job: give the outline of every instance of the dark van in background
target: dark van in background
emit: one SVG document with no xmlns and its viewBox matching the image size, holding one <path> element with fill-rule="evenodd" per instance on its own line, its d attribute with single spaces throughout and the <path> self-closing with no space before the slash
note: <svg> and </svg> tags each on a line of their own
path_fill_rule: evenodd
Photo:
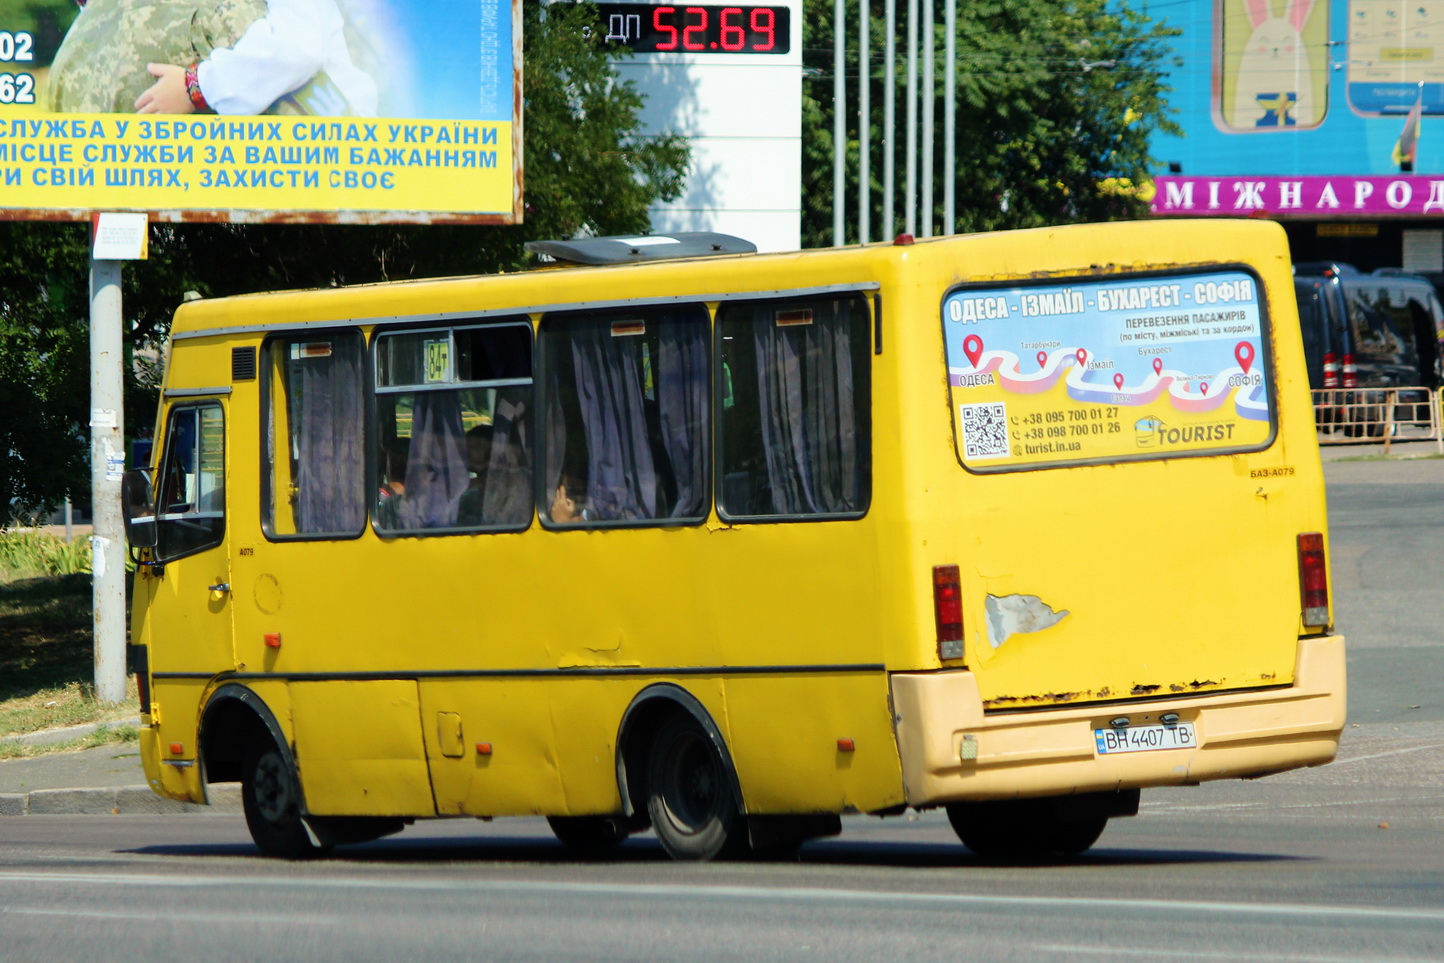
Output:
<svg viewBox="0 0 1444 963">
<path fill-rule="evenodd" d="M 1367 389 L 1416 387 L 1427 390 L 1400 395 L 1396 420 L 1416 420 L 1416 406 L 1430 404 L 1430 394 L 1444 383 L 1444 365 L 1441 361 L 1441 340 L 1444 336 L 1444 308 L 1430 280 L 1390 268 L 1363 275 L 1347 264 L 1316 262 L 1295 265 L 1295 282 L 1311 387 L 1316 390 L 1338 389 L 1343 393 L 1315 407 L 1319 425 L 1366 423 L 1370 436 L 1383 433 L 1382 394 Z"/>
</svg>

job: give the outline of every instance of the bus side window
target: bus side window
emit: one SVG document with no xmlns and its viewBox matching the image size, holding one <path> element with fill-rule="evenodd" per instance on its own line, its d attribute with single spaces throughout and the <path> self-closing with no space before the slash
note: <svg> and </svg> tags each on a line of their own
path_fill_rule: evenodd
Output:
<svg viewBox="0 0 1444 963">
<path fill-rule="evenodd" d="M 542 506 L 551 525 L 564 525 L 666 520 L 701 522 L 708 510 L 710 387 L 707 309 L 700 303 L 589 312 L 552 313 L 543 320 L 540 338 L 545 369 L 545 431 Z"/>
<path fill-rule="evenodd" d="M 725 518 L 829 517 L 861 515 L 870 501 L 870 316 L 867 301 L 857 295 L 841 297 L 729 302 L 719 308 L 717 326 L 721 367 L 728 372 L 732 404 L 720 404 L 718 508 Z"/>
<path fill-rule="evenodd" d="M 363 372 L 364 351 L 360 333 L 353 330 L 273 339 L 265 347 L 268 369 L 265 422 L 270 456 L 263 461 L 266 477 L 263 486 L 267 532 L 271 537 L 329 535 L 346 538 L 361 533 L 365 518 L 363 446 L 364 429 Z"/>
<path fill-rule="evenodd" d="M 156 555 L 158 561 L 168 561 L 220 544 L 224 531 L 224 425 L 221 407 L 217 403 L 174 408 L 170 416 L 161 471 L 161 497 L 158 507 L 158 537 Z"/>
</svg>

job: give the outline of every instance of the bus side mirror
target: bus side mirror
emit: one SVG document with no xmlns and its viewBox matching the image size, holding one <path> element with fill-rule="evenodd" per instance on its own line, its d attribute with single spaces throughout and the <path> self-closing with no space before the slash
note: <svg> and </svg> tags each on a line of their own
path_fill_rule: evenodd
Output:
<svg viewBox="0 0 1444 963">
<path fill-rule="evenodd" d="M 150 469 L 133 469 L 124 474 L 121 487 L 124 527 L 127 540 L 132 548 L 156 548 L 158 536 Z"/>
</svg>

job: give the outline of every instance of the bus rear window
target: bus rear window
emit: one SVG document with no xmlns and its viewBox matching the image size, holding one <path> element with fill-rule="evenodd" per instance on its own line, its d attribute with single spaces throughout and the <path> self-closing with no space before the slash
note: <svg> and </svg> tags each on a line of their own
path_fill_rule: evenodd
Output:
<svg viewBox="0 0 1444 963">
<path fill-rule="evenodd" d="M 957 453 L 966 469 L 983 472 L 1262 449 L 1271 443 L 1275 429 L 1261 284 L 1250 272 L 1230 270 L 1162 276 L 1075 279 L 1069 282 L 957 288 L 943 298 L 942 314 Z"/>
</svg>

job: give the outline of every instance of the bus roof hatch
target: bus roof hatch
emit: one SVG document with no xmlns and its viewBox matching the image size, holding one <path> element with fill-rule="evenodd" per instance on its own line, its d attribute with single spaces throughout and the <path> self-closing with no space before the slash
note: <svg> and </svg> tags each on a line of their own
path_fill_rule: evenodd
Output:
<svg viewBox="0 0 1444 963">
<path fill-rule="evenodd" d="M 731 235 L 707 232 L 680 232 L 663 235 L 588 237 L 561 241 L 555 240 L 526 242 L 525 246 L 528 251 L 560 262 L 589 265 L 605 265 L 728 254 L 757 253 L 755 244 Z"/>
</svg>

